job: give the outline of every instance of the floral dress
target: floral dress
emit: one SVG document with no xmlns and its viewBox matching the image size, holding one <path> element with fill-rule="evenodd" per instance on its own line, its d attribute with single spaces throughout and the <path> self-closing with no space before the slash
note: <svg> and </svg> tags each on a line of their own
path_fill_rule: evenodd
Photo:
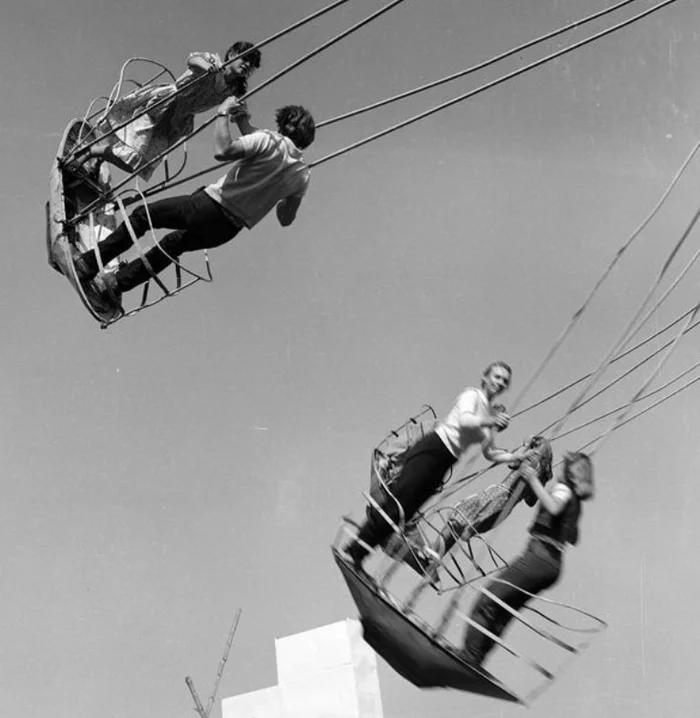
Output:
<svg viewBox="0 0 700 718">
<path fill-rule="evenodd" d="M 97 125 L 98 132 L 105 135 L 113 154 L 145 180 L 151 177 L 160 162 L 144 167 L 148 162 L 194 131 L 194 115 L 215 108 L 231 95 L 239 96 L 245 93 L 245 79 L 236 77 L 237 82 L 228 83 L 222 72 L 203 73 L 200 69 L 190 68 L 173 83 L 155 85 L 141 88 L 124 96 L 112 105 L 107 114 Z M 188 61 L 194 58 L 204 58 L 214 70 L 220 70 L 223 64 L 218 54 L 203 52 L 189 54 Z M 149 110 L 117 131 L 113 129 L 145 110 Z M 197 76 L 197 81 L 186 87 Z"/>
</svg>

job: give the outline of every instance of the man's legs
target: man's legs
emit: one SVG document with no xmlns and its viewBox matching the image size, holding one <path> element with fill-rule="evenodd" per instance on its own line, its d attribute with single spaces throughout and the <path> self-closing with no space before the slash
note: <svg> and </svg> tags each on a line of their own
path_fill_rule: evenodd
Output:
<svg viewBox="0 0 700 718">
<path fill-rule="evenodd" d="M 530 599 L 529 594 L 536 594 L 553 585 L 559 577 L 561 566 L 561 558 L 558 550 L 539 541 L 532 540 L 523 554 L 499 574 L 498 580 L 490 582 L 486 589 L 515 610 L 520 610 Z M 471 619 L 497 636 L 501 635 L 512 618 L 512 614 L 484 594 L 480 594 L 471 613 Z M 468 625 L 465 633 L 463 657 L 468 663 L 480 665 L 495 642 L 476 627 Z"/>
<path fill-rule="evenodd" d="M 418 442 L 408 453 L 401 474 L 391 488 L 392 494 L 382 502 L 382 508 L 394 522 L 398 523 L 400 519 L 399 503 L 403 511 L 405 521 L 409 521 L 426 501 L 438 490 L 448 470 L 455 460 L 437 435 L 429 434 Z M 367 513 L 367 519 L 358 533 L 357 539 L 372 547 L 380 543 L 391 534 L 392 528 L 377 511 L 370 507 Z M 369 551 L 359 543 L 355 542 L 347 550 L 358 566 Z"/>
<path fill-rule="evenodd" d="M 163 199 L 148 205 L 148 212 L 142 204 L 131 213 L 130 219 L 135 235 L 140 238 L 150 227 L 186 230 L 191 230 L 196 234 L 204 234 L 211 237 L 215 247 L 234 236 L 238 229 L 223 213 L 219 205 L 201 189 L 192 194 Z M 125 221 L 98 245 L 103 264 L 107 264 L 132 246 L 132 240 Z M 90 279 L 98 272 L 98 265 L 94 251 L 90 250 L 81 255 L 76 264 L 81 279 Z M 233 227 L 235 231 L 222 241 L 220 237 L 230 231 Z M 187 249 L 180 251 L 191 251 Z"/>
<path fill-rule="evenodd" d="M 186 252 L 212 248 L 221 245 L 233 238 L 241 228 L 226 220 L 226 224 L 218 228 L 212 226 L 211 230 L 206 234 L 202 234 L 189 230 L 180 230 L 170 233 L 160 240 L 158 245 L 149 250 L 145 255 L 145 261 L 140 257 L 119 268 L 116 275 L 117 289 L 121 292 L 126 292 L 147 281 L 155 274 L 160 273 L 183 253 Z"/>
</svg>

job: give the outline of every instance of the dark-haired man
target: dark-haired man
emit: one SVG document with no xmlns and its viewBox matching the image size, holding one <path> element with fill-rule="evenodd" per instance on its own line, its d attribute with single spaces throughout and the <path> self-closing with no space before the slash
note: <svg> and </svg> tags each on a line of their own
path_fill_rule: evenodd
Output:
<svg viewBox="0 0 700 718">
<path fill-rule="evenodd" d="M 219 108 L 215 125 L 215 159 L 232 163 L 228 172 L 216 182 L 191 194 L 160 200 L 146 206 L 140 206 L 130 214 L 130 223 L 137 237 L 143 235 L 150 227 L 175 229 L 145 254 L 145 259 L 139 258 L 121 266 L 116 272 L 99 274 L 96 254 L 91 250 L 75 258 L 76 271 L 91 302 L 113 304 L 119 301 L 121 293 L 132 289 L 161 271 L 185 252 L 212 248 L 228 242 L 243 228 L 251 229 L 274 208 L 280 225 L 287 227 L 293 222 L 309 183 L 310 172 L 301 152 L 313 142 L 315 134 L 314 120 L 308 110 L 297 105 L 281 107 L 276 114 L 278 131 L 253 128 L 247 121 L 238 123 L 251 129 L 235 140 L 231 134 L 229 120 L 248 114 L 245 108 L 235 97 L 225 99 Z M 133 244 L 127 224 L 123 223 L 98 245 L 103 264 L 109 263 Z"/>
</svg>

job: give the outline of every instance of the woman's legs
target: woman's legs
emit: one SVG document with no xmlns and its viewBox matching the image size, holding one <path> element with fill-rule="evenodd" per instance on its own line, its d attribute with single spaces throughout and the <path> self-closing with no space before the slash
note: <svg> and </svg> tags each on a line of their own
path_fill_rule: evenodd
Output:
<svg viewBox="0 0 700 718">
<path fill-rule="evenodd" d="M 530 594 L 537 594 L 553 585 L 557 580 L 561 571 L 561 553 L 555 548 L 533 538 L 528 545 L 524 553 L 499 574 L 498 578 L 488 584 L 487 589 L 498 598 L 516 611 L 521 609 L 530 599 Z M 497 636 L 501 635 L 512 618 L 512 614 L 481 592 L 472 610 L 471 619 Z M 495 642 L 488 636 L 470 623 L 466 629 L 463 656 L 466 661 L 477 665 L 481 664 Z"/>
</svg>

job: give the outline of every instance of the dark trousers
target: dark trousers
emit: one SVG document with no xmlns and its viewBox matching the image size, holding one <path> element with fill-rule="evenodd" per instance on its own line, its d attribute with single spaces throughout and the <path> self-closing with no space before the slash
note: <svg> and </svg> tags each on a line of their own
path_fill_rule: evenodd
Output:
<svg viewBox="0 0 700 718">
<path fill-rule="evenodd" d="M 505 603 L 514 609 L 519 611 L 531 598 L 519 589 L 536 594 L 552 586 L 560 576 L 562 564 L 562 553 L 556 547 L 533 538 L 528 544 L 524 553 L 516 559 L 497 576 L 500 581 L 491 581 L 486 588 Z M 471 613 L 471 618 L 477 623 L 496 635 L 501 635 L 513 617 L 509 612 L 481 593 Z M 493 646 L 494 641 L 470 624 L 465 633 L 465 654 L 469 661 L 480 664 Z M 514 585 L 499 582 L 504 581 Z"/>
<path fill-rule="evenodd" d="M 403 509 L 405 521 L 410 520 L 427 500 L 439 490 L 449 469 L 456 461 L 439 437 L 434 433 L 430 433 L 420 440 L 408 451 L 401 474 L 391 486 L 393 497 L 385 497 L 379 504 L 396 524 L 400 519 L 400 512 L 397 504 L 397 500 Z M 388 538 L 392 531 L 391 527 L 376 510 L 370 507 L 367 513 L 367 519 L 358 533 L 358 538 L 370 546 L 375 546 Z"/>
<path fill-rule="evenodd" d="M 159 245 L 149 250 L 145 256 L 154 273 L 159 273 L 184 252 L 196 251 L 220 246 L 236 236 L 242 227 L 226 215 L 218 203 L 201 189 L 192 194 L 163 199 L 148 205 L 148 215 L 144 206 L 140 206 L 131 213 L 130 220 L 137 238 L 146 233 L 151 225 L 155 228 L 168 228 L 178 230 L 167 235 L 159 241 Z M 132 240 L 127 227 L 125 222 L 98 244 L 103 263 L 108 263 L 132 246 Z M 119 269 L 116 276 L 119 290 L 127 291 L 150 279 L 151 275 L 142 260 L 138 258 Z M 97 264 L 93 251 L 83 255 L 90 269 L 96 270 Z"/>
</svg>

